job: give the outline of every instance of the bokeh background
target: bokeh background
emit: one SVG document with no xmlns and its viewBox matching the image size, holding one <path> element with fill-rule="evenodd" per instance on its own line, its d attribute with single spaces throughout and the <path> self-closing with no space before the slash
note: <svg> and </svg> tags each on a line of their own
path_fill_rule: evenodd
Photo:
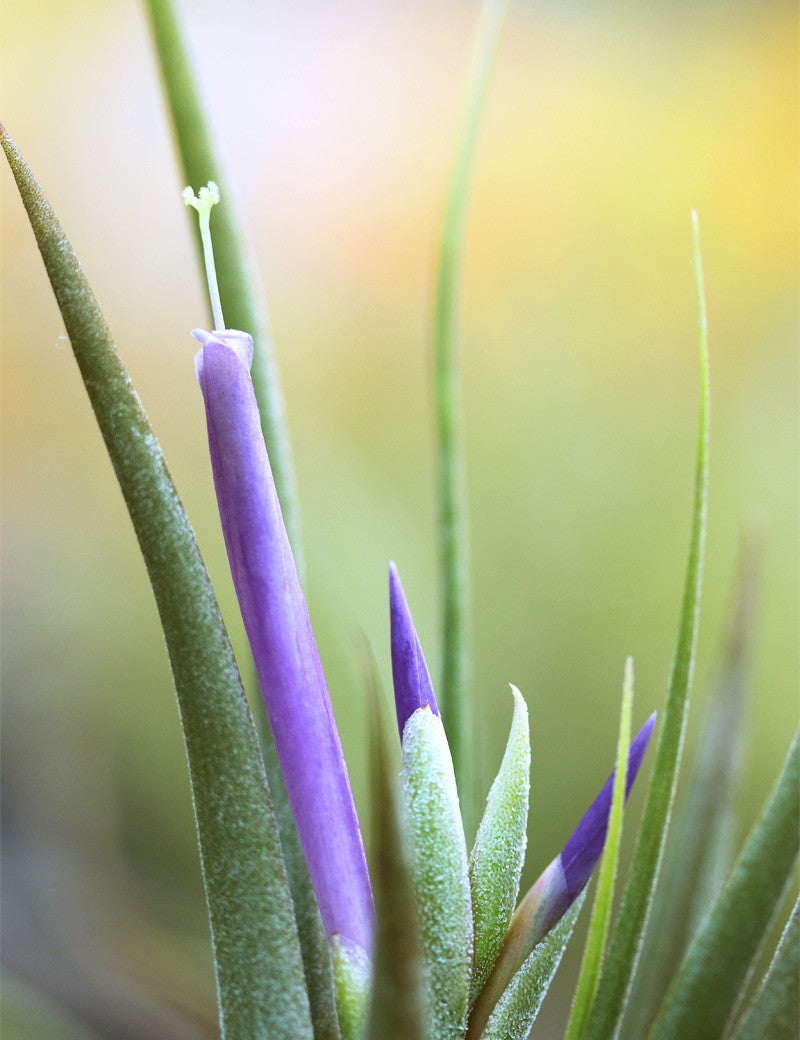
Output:
<svg viewBox="0 0 800 1040">
<path fill-rule="evenodd" d="M 515 3 L 502 40 L 482 134 L 466 243 L 461 354 L 473 554 L 477 758 L 481 799 L 498 764 L 511 713 L 510 680 L 526 694 L 532 716 L 533 776 L 527 883 L 548 863 L 607 774 L 613 755 L 624 656 L 636 657 L 636 722 L 663 704 L 673 650 L 688 537 L 698 392 L 689 209 L 700 211 L 711 335 L 712 457 L 707 578 L 688 749 L 692 754 L 728 615 L 741 527 L 754 522 L 766 541 L 737 819 L 742 837 L 766 797 L 797 719 L 798 73 L 796 5 L 786 2 L 634 3 Z M 389 687 L 386 564 L 397 561 L 434 675 L 439 667 L 430 337 L 436 247 L 478 7 L 464 0 L 191 1 L 186 5 L 210 103 L 257 252 L 277 345 L 300 488 L 310 606 L 362 815 L 366 816 L 367 724 L 352 637 L 366 631 Z M 2 183 L 3 715 L 4 930 L 9 1037 L 198 1037 L 215 1035 L 213 987 L 185 760 L 165 653 L 144 569 L 10 174 Z M 245 650 L 215 511 L 190 329 L 208 320 L 145 20 L 136 0 L 29 0 L 4 4 L 3 119 L 49 195 L 92 283 L 163 447 L 202 547 L 241 661 Z M 542 1014 L 543 1036 L 563 1019 L 576 945 Z"/>
</svg>

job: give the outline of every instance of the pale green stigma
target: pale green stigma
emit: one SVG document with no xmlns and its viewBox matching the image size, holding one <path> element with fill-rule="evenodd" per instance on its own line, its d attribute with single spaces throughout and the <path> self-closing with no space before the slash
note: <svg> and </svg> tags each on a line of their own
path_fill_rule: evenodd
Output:
<svg viewBox="0 0 800 1040">
<path fill-rule="evenodd" d="M 210 180 L 207 187 L 201 187 L 196 196 L 191 187 L 187 186 L 182 193 L 184 202 L 196 209 L 198 213 L 210 299 L 215 330 L 221 330 L 225 328 L 220 299 L 210 233 L 210 211 L 220 200 L 220 192 L 217 184 Z"/>
</svg>

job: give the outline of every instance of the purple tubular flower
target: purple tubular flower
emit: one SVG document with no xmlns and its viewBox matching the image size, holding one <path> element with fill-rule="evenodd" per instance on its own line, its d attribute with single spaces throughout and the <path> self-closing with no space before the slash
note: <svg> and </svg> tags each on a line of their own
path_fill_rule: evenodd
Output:
<svg viewBox="0 0 800 1040">
<path fill-rule="evenodd" d="M 264 442 L 250 373 L 252 337 L 239 331 L 192 332 L 201 345 L 194 361 L 205 404 L 212 468 L 223 532 L 236 592 L 274 736 L 282 772 L 326 932 L 369 953 L 373 927 L 373 901 L 360 828 L 327 686 L 280 510 Z"/>
<path fill-rule="evenodd" d="M 389 568 L 392 672 L 398 725 L 401 741 L 406 723 L 414 712 L 427 704 L 435 716 L 440 715 L 429 672 L 395 564 L 391 562 Z"/>
</svg>

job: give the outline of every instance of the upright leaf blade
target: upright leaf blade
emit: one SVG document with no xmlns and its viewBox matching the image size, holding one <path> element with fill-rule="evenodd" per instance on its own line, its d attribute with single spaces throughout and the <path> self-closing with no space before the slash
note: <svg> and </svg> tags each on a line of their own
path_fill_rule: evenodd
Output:
<svg viewBox="0 0 800 1040">
<path fill-rule="evenodd" d="M 795 737 L 775 789 L 731 871 L 712 910 L 705 918 L 682 963 L 677 977 L 650 1033 L 651 1040 L 715 1040 L 721 1035 L 740 998 L 767 930 L 777 911 L 796 862 L 800 845 L 800 736 L 799 732 Z"/>
<path fill-rule="evenodd" d="M 753 1002 L 737 1028 L 732 1040 L 795 1040 L 800 1034 L 800 900 L 795 905 L 764 980 Z"/>
<path fill-rule="evenodd" d="M 503 944 L 516 903 L 526 847 L 531 753 L 527 705 L 513 684 L 514 712 L 506 750 L 497 776 L 490 790 L 486 807 L 469 861 L 475 935 L 475 955 L 470 988 L 470 1005 L 474 1002 L 488 978 Z"/>
<path fill-rule="evenodd" d="M 275 823 L 254 728 L 222 619 L 197 545 L 158 444 L 77 259 L 48 202 L 10 137 L 3 132 L 2 143 L 27 211 L 70 338 L 77 361 L 138 538 L 157 603 L 172 668 L 187 751 L 216 970 L 222 1032 L 226 1040 L 274 1040 L 312 1037 L 295 922 Z"/>
<path fill-rule="evenodd" d="M 434 320 L 435 386 L 435 414 L 438 436 L 440 554 L 442 593 L 443 672 L 439 699 L 461 798 L 466 830 L 469 834 L 472 797 L 471 755 L 472 749 L 469 697 L 470 669 L 470 590 L 468 532 L 464 466 L 457 382 L 456 351 L 458 332 L 458 299 L 467 208 L 479 130 L 491 69 L 508 0 L 484 0 L 475 56 L 448 197 L 441 243 Z"/>
<path fill-rule="evenodd" d="M 606 839 L 601 861 L 597 886 L 581 969 L 573 1000 L 572 1008 L 564 1040 L 578 1040 L 582 1034 L 589 1016 L 596 993 L 610 919 L 621 837 L 625 795 L 628 751 L 630 740 L 633 693 L 633 659 L 626 660 L 612 800 Z"/>
<path fill-rule="evenodd" d="M 667 828 L 674 799 L 684 740 L 695 660 L 707 524 L 709 415 L 710 409 L 707 319 L 697 216 L 693 213 L 693 242 L 700 368 L 700 403 L 695 466 L 695 489 L 690 543 L 677 645 L 662 730 L 631 866 L 592 1013 L 585 1034 L 585 1040 L 609 1040 L 617 1035 L 634 976 L 663 852 Z"/>
<path fill-rule="evenodd" d="M 732 845 L 733 831 L 732 802 L 741 756 L 745 694 L 761 549 L 751 533 L 743 542 L 733 612 L 726 640 L 724 655 L 699 743 L 691 783 L 682 803 L 678 805 L 650 917 L 631 999 L 622 1023 L 622 1036 L 627 1040 L 638 1040 L 646 1034 L 701 918 L 716 897 L 733 858 Z"/>
<path fill-rule="evenodd" d="M 389 747 L 380 713 L 379 680 L 371 654 L 366 654 L 364 662 L 366 679 L 372 705 L 371 759 L 373 811 L 373 878 L 376 906 L 376 930 L 373 954 L 372 982 L 364 1040 L 428 1040 L 422 975 L 421 942 L 406 842 L 401 826 L 396 772 L 391 769 Z"/>
</svg>

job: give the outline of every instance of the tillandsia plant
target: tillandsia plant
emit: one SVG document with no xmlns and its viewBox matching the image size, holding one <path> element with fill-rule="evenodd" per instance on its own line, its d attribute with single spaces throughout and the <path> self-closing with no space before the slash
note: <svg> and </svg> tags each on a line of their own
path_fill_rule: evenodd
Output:
<svg viewBox="0 0 800 1040">
<path fill-rule="evenodd" d="M 746 551 L 730 642 L 687 801 L 675 812 L 677 844 L 667 842 L 686 727 L 696 648 L 706 531 L 709 411 L 707 329 L 697 216 L 692 217 L 700 365 L 700 408 L 690 543 L 676 653 L 635 846 L 616 914 L 613 910 L 625 805 L 657 724 L 654 711 L 632 740 L 634 663 L 625 662 L 618 740 L 611 774 L 566 843 L 520 901 L 527 838 L 531 748 L 527 705 L 515 686 L 508 743 L 474 836 L 469 712 L 468 566 L 461 439 L 456 384 L 458 266 L 480 115 L 506 4 L 486 0 L 443 233 L 434 338 L 440 485 L 443 673 L 437 693 L 395 564 L 388 562 L 391 663 L 399 749 L 390 748 L 374 666 L 365 652 L 367 685 L 372 696 L 373 842 L 369 864 L 323 667 L 306 606 L 294 484 L 266 318 L 249 268 L 249 249 L 234 216 L 172 0 L 147 0 L 186 180 L 185 202 L 198 211 L 202 263 L 209 289 L 213 329 L 195 329 L 195 368 L 205 408 L 210 460 L 225 548 L 262 698 L 250 710 L 208 575 L 161 452 L 80 265 L 42 190 L 6 131 L 1 140 L 30 220 L 148 569 L 169 652 L 188 759 L 216 977 L 220 1035 L 231 1040 L 526 1040 L 574 930 L 595 867 L 598 875 L 584 952 L 565 1033 L 566 1040 L 789 1039 L 798 1035 L 800 936 L 795 905 L 760 982 L 749 985 L 796 871 L 800 810 L 800 751 L 796 736 L 769 801 L 740 853 L 731 863 L 724 823 L 736 768 L 755 553 Z M 212 210 L 221 216 L 219 283 L 212 245 Z"/>
</svg>

